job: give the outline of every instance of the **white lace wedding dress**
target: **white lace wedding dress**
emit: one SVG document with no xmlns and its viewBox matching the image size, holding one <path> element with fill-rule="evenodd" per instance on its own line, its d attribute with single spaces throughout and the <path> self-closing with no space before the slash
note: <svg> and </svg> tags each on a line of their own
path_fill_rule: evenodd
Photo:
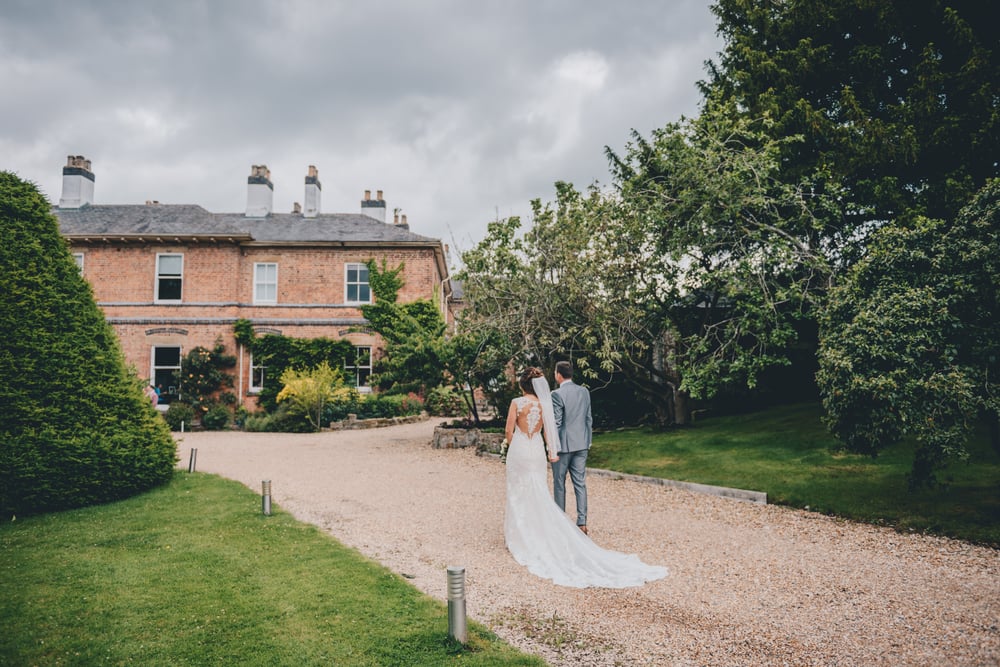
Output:
<svg viewBox="0 0 1000 667">
<path fill-rule="evenodd" d="M 541 411 L 538 401 L 522 396 L 516 399 L 518 418 L 508 450 L 506 468 L 507 494 L 504 530 L 507 547 L 517 562 L 527 567 L 531 573 L 563 586 L 580 588 L 591 587 L 622 588 L 640 585 L 666 576 L 668 572 L 665 567 L 646 565 L 637 556 L 603 549 L 592 542 L 556 504 L 548 488 L 547 474 L 548 463 L 541 433 Z M 528 433 L 522 432 L 521 424 L 526 424 Z"/>
</svg>

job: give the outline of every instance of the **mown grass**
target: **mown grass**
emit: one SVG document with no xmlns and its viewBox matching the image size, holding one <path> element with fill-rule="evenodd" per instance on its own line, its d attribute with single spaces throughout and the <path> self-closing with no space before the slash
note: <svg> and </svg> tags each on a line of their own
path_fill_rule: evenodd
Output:
<svg viewBox="0 0 1000 667">
<path fill-rule="evenodd" d="M 913 443 L 902 443 L 873 458 L 836 451 L 837 442 L 821 425 L 821 406 L 812 403 L 781 407 L 752 414 L 704 419 L 689 427 L 663 432 L 646 429 L 623 430 L 595 435 L 588 466 L 641 475 L 767 492 L 769 501 L 872 523 L 888 524 L 904 530 L 924 531 L 991 545 L 1000 545 L 1000 457 L 990 446 L 985 433 L 979 434 L 970 445 L 972 456 L 968 463 L 954 463 L 939 474 L 940 487 L 909 492 L 906 479 L 913 461 Z"/>
<path fill-rule="evenodd" d="M 480 625 L 469 622 L 469 642 L 464 646 L 448 639 L 447 606 L 417 591 L 400 577 L 278 509 L 269 517 L 262 516 L 259 496 L 239 484 L 210 475 L 178 473 L 170 484 L 132 499 L 108 505 L 15 520 L 0 527 L 0 665 L 378 665 L 543 665 L 541 660 L 518 652 Z"/>
</svg>

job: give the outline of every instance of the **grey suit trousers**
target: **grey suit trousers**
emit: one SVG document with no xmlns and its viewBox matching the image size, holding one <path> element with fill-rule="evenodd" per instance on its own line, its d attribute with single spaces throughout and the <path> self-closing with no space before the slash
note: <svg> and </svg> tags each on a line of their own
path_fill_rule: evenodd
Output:
<svg viewBox="0 0 1000 667">
<path fill-rule="evenodd" d="M 565 511 L 566 476 L 568 472 L 574 488 L 577 514 L 577 525 L 583 526 L 587 524 L 587 490 L 585 485 L 586 461 L 589 450 L 585 449 L 576 451 L 559 453 L 559 460 L 551 464 L 553 475 L 553 492 L 554 500 L 561 509 Z"/>
</svg>

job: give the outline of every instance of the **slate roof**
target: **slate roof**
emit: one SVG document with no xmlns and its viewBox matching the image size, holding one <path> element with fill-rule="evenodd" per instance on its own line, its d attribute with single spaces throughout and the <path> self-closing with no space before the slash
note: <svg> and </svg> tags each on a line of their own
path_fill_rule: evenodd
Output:
<svg viewBox="0 0 1000 667">
<path fill-rule="evenodd" d="M 309 242 L 390 243 L 422 245 L 439 244 L 440 240 L 419 235 L 393 224 L 383 223 L 366 215 L 346 213 L 321 214 L 315 218 L 305 218 L 299 214 L 273 213 L 265 218 L 248 218 L 240 213 L 212 213 L 197 205 L 154 205 L 89 205 L 76 209 L 53 208 L 53 212 L 59 220 L 61 233 L 68 237 L 198 237 L 230 239 L 249 242 L 298 243 Z"/>
</svg>

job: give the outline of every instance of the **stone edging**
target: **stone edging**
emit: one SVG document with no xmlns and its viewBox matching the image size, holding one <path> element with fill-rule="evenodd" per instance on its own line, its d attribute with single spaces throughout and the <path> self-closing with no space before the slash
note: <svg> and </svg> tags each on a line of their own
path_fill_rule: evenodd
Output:
<svg viewBox="0 0 1000 667">
<path fill-rule="evenodd" d="M 354 415 L 349 415 L 346 420 L 331 422 L 328 429 L 323 429 L 328 431 L 367 429 L 404 424 L 410 424 L 425 421 L 430 418 L 426 412 L 422 412 L 421 414 L 402 417 L 359 419 Z"/>
<path fill-rule="evenodd" d="M 767 494 L 763 492 L 730 488 L 682 481 L 636 475 L 601 469 L 587 468 L 588 474 L 595 474 L 599 476 L 661 485 L 679 488 L 698 493 L 702 493 L 760 504 L 767 504 Z"/>
<path fill-rule="evenodd" d="M 696 483 L 644 476 L 588 467 L 587 474 L 614 479 L 619 479 L 678 488 L 697 493 L 712 495 L 758 504 L 767 504 L 767 494 L 763 492 L 730 488 Z M 486 456 L 499 459 L 499 455 L 484 451 L 480 449 L 476 452 L 478 456 Z"/>
</svg>

